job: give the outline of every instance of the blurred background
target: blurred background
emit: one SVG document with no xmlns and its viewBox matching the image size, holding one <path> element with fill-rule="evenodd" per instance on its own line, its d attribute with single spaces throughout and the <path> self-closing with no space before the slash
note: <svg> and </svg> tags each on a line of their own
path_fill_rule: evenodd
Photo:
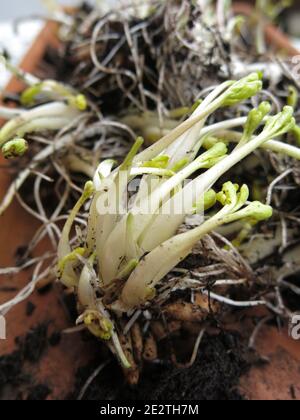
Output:
<svg viewBox="0 0 300 420">
<path fill-rule="evenodd" d="M 0 21 L 11 19 L 27 16 L 31 14 L 41 13 L 45 12 L 45 8 L 42 0 L 11 0 L 7 1 L 1 1 L 0 14 Z M 60 3 L 64 5 L 75 5 L 80 2 L 74 0 L 57 0 L 57 3 Z"/>
<path fill-rule="evenodd" d="M 46 4 L 57 3 L 68 6 L 75 6 L 83 1 L 79 0 L 14 0 L 4 1 L 2 0 L 0 7 L 0 53 L 4 53 L 8 55 L 13 64 L 18 64 L 38 34 L 44 24 L 43 20 L 29 18 L 38 15 L 44 16 L 47 15 L 47 11 Z M 10 75 L 4 69 L 0 64 L 0 89 L 6 85 Z M 88 0 L 92 3 L 98 0 Z M 109 0 L 111 5 L 115 0 Z M 12 24 L 17 21 L 18 25 Z M 19 21 L 22 18 L 26 19 Z"/>
<path fill-rule="evenodd" d="M 2 0 L 0 8 L 0 53 L 6 52 L 14 64 L 18 64 L 43 26 L 43 20 L 36 19 L 37 15 L 47 15 L 47 10 L 46 5 L 57 4 L 72 6 L 76 6 L 84 0 L 12 0 L 6 1 Z M 294 6 L 287 9 L 281 17 L 279 24 L 290 36 L 296 47 L 300 48 L 300 0 L 294 0 Z M 0 66 L 0 88 L 4 87 L 8 79 L 8 74 Z M 86 0 L 91 3 L 98 3 L 102 5 L 106 2 L 109 6 L 125 0 Z M 247 0 L 246 3 L 250 2 L 255 3 L 256 0 Z M 12 25 L 17 19 L 18 25 Z M 31 20 L 30 16 L 36 16 Z M 20 17 L 24 20 L 19 21 Z"/>
<path fill-rule="evenodd" d="M 40 1 L 38 0 L 12 0 L 5 2 L 1 2 L 0 14 L 0 18 L 2 21 L 4 20 L 16 18 L 28 13 L 42 12 L 44 9 Z"/>
</svg>

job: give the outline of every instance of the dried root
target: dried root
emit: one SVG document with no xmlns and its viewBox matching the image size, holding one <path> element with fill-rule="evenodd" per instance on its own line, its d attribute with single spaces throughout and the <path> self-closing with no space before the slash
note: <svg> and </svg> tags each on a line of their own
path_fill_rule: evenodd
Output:
<svg viewBox="0 0 300 420">
<path fill-rule="evenodd" d="M 195 293 L 194 302 L 192 303 L 184 302 L 180 301 L 166 305 L 163 310 L 164 314 L 167 319 L 184 322 L 188 322 L 201 323 L 205 321 L 210 314 L 217 314 L 220 309 L 218 304 L 214 303 L 211 303 L 208 297 L 204 295 L 199 293 Z"/>
</svg>

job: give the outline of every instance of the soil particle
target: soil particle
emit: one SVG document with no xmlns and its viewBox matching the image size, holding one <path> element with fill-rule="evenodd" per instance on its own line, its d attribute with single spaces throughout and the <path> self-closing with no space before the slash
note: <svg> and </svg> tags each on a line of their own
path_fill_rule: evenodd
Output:
<svg viewBox="0 0 300 420">
<path fill-rule="evenodd" d="M 16 249 L 15 256 L 16 266 L 20 266 L 26 262 L 25 254 L 26 256 L 28 249 L 28 247 L 26 246 L 21 246 Z"/>
<path fill-rule="evenodd" d="M 205 260 L 201 261 L 201 258 L 198 256 L 200 255 L 191 254 L 180 263 L 179 266 L 180 268 L 184 268 L 190 270 L 192 270 L 198 268 L 203 264 L 204 266 Z"/>
<path fill-rule="evenodd" d="M 52 334 L 49 338 L 48 342 L 50 346 L 55 347 L 59 345 L 61 341 L 61 334 L 59 331 L 57 332 L 52 333 Z"/>
<path fill-rule="evenodd" d="M 28 301 L 26 305 L 26 316 L 29 317 L 32 315 L 33 315 L 34 311 L 35 311 L 36 307 L 31 301 Z"/>
<path fill-rule="evenodd" d="M 18 338 L 17 343 L 20 347 L 23 354 L 24 359 L 32 363 L 36 363 L 39 361 L 45 350 L 47 345 L 47 338 L 48 324 L 41 324 L 28 332 L 25 338 Z"/>
<path fill-rule="evenodd" d="M 116 363 L 110 363 L 93 382 L 87 391 L 84 400 L 112 400 L 116 399 L 127 400 L 237 400 L 244 399 L 237 389 L 240 377 L 246 370 L 248 365 L 244 357 L 244 352 L 237 335 L 221 333 L 218 337 L 206 336 L 203 340 L 196 362 L 190 369 L 179 369 L 169 364 L 148 364 L 145 368 L 141 381 L 137 387 L 129 387 L 125 382 L 120 380 L 122 373 Z M 96 368 L 102 363 L 97 359 L 93 364 L 78 370 L 76 381 L 76 389 L 69 399 L 76 399 L 86 381 Z"/>
<path fill-rule="evenodd" d="M 32 401 L 39 401 L 46 400 L 46 399 L 52 391 L 51 390 L 47 385 L 43 384 L 39 384 L 30 389 L 27 398 L 27 400 Z"/>
<path fill-rule="evenodd" d="M 7 384 L 16 385 L 21 382 L 22 382 L 21 378 L 22 366 L 22 357 L 20 351 L 16 351 L 10 354 L 0 357 L 0 394 L 3 387 Z"/>
<path fill-rule="evenodd" d="M 12 389 L 8 393 L 15 400 L 17 396 L 13 395 L 17 390 L 16 387 L 18 387 L 18 392 L 22 387 L 22 392 L 19 393 L 19 399 L 26 399 L 26 395 L 37 395 L 38 393 L 34 391 L 33 381 L 31 375 L 27 372 L 28 364 L 37 364 L 44 353 L 48 344 L 47 339 L 48 323 L 44 323 L 32 328 L 25 337 L 20 337 L 16 339 L 17 349 L 10 354 L 4 355 L 0 357 L 0 399 L 7 397 L 7 390 L 11 388 Z M 45 393 L 45 387 L 43 394 L 40 387 L 40 394 L 42 397 Z"/>
</svg>

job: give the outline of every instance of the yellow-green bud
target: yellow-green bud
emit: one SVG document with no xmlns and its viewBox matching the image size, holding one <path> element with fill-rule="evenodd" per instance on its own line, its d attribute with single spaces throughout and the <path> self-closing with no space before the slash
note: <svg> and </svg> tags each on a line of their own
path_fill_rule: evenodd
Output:
<svg viewBox="0 0 300 420">
<path fill-rule="evenodd" d="M 88 311 L 83 320 L 86 326 L 90 331 L 92 334 L 101 339 L 107 341 L 111 339 L 112 332 L 113 330 L 113 326 L 111 322 L 107 319 L 103 318 L 101 314 L 95 311 Z"/>
<path fill-rule="evenodd" d="M 207 136 L 204 141 L 202 147 L 207 150 L 211 149 L 216 144 L 222 141 L 219 138 L 211 136 Z M 224 143 L 226 144 L 225 140 Z"/>
<path fill-rule="evenodd" d="M 226 182 L 223 186 L 222 191 L 217 194 L 217 201 L 219 201 L 223 206 L 228 205 L 230 205 L 236 202 L 237 202 L 237 191 L 239 187 L 235 184 L 229 181 L 230 182 Z"/>
<path fill-rule="evenodd" d="M 216 204 L 217 200 L 217 195 L 215 191 L 211 189 L 212 190 L 210 190 L 204 194 L 204 209 L 205 211 L 210 209 L 211 208 Z"/>
<path fill-rule="evenodd" d="M 273 213 L 273 208 L 270 206 L 262 204 L 261 202 L 256 201 L 249 204 L 249 206 L 244 210 L 245 214 L 245 218 L 246 217 L 250 219 L 253 219 L 258 222 L 266 220 L 272 217 Z"/>
<path fill-rule="evenodd" d="M 87 200 L 95 191 L 94 183 L 91 181 L 87 181 L 84 188 L 83 196 L 82 196 L 84 200 Z"/>
<path fill-rule="evenodd" d="M 27 151 L 28 149 L 28 144 L 26 140 L 21 138 L 17 138 L 19 139 L 14 139 L 9 141 L 3 145 L 2 149 L 2 153 L 5 158 L 7 159 L 11 159 L 23 156 Z"/>
<path fill-rule="evenodd" d="M 238 193 L 238 200 L 237 207 L 241 207 L 242 206 L 246 203 L 249 198 L 250 193 L 249 188 L 245 183 L 240 189 L 240 190 Z M 238 187 L 237 192 L 239 188 L 240 187 Z"/>
<path fill-rule="evenodd" d="M 75 99 L 75 104 L 79 111 L 85 111 L 86 110 L 88 106 L 86 98 L 83 94 L 78 94 Z"/>
<path fill-rule="evenodd" d="M 293 108 L 289 106 L 285 106 L 282 111 L 273 117 L 269 118 L 265 126 L 264 132 L 266 132 L 272 137 L 277 137 L 287 133 L 295 128 L 295 119 L 293 116 L 294 112 Z"/>
<path fill-rule="evenodd" d="M 237 104 L 240 102 L 250 98 L 255 95 L 261 90 L 263 86 L 262 79 L 262 75 L 259 71 L 248 76 L 234 83 L 228 90 L 224 97 L 223 106 L 232 106 Z"/>
</svg>

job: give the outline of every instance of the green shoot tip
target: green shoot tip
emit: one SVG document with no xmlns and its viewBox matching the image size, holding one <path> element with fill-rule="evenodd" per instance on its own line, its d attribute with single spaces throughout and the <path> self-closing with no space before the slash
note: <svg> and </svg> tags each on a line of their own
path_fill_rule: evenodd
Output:
<svg viewBox="0 0 300 420">
<path fill-rule="evenodd" d="M 18 138 L 9 141 L 3 145 L 2 149 L 2 153 L 6 160 L 7 159 L 11 159 L 23 156 L 27 151 L 28 149 L 28 144 L 26 140 L 22 138 Z"/>
</svg>

